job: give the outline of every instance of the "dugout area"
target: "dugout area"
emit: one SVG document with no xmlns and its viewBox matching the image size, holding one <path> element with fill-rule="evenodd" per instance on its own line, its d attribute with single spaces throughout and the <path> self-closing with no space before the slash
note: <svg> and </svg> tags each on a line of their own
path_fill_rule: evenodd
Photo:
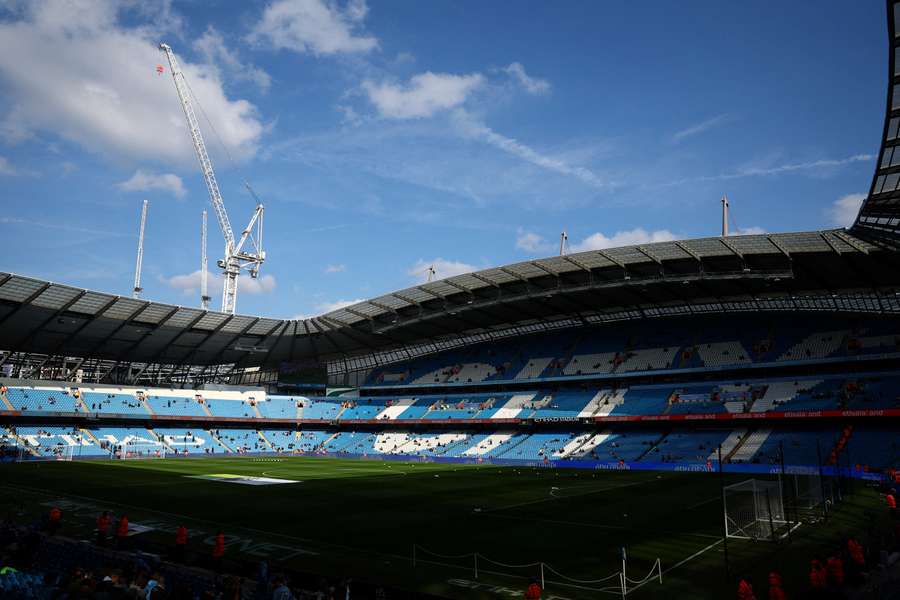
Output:
<svg viewBox="0 0 900 600">
<path fill-rule="evenodd" d="M 544 574 L 547 596 L 574 600 L 621 596 L 621 588 L 601 580 L 622 571 L 622 546 L 627 553 L 628 598 L 717 598 L 733 594 L 733 580 L 739 573 L 763 581 L 768 570 L 776 564 L 784 574 L 786 590 L 803 588 L 809 557 L 843 535 L 854 534 L 865 544 L 868 535 L 875 534 L 884 511 L 878 494 L 861 481 L 850 483 L 826 519 L 811 519 L 795 528 L 789 539 L 728 539 L 730 577 L 724 575 L 721 487 L 716 474 L 600 471 L 345 460 L 327 458 L 289 457 L 274 459 L 247 458 L 8 463 L 0 465 L 0 509 L 38 520 L 53 504 L 63 507 L 63 536 L 92 540 L 95 517 L 103 510 L 127 514 L 130 521 L 150 528 L 134 538 L 139 547 L 165 555 L 169 553 L 177 523 L 184 521 L 191 532 L 189 551 L 201 564 L 210 551 L 215 528 L 221 526 L 227 536 L 226 559 L 249 574 L 260 559 L 267 559 L 273 567 L 340 577 L 351 574 L 358 580 L 450 598 L 502 598 L 524 589 L 529 577 Z M 227 479 L 296 480 L 292 485 L 243 485 Z M 655 576 L 638 585 L 660 560 L 662 584 Z M 728 476 L 727 484 L 737 484 L 746 478 Z"/>
</svg>

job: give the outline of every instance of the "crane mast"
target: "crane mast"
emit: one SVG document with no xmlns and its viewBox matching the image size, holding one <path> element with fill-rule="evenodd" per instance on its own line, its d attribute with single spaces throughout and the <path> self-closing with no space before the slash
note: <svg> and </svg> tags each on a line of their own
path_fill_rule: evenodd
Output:
<svg viewBox="0 0 900 600">
<path fill-rule="evenodd" d="M 214 210 L 225 241 L 224 258 L 216 262 L 224 272 L 224 281 L 222 299 L 222 312 L 234 314 L 236 306 L 237 288 L 237 279 L 242 269 L 247 271 L 255 279 L 265 258 L 265 253 L 262 248 L 262 229 L 264 206 L 258 202 L 249 223 L 242 233 L 240 238 L 236 240 L 200 129 L 198 120 L 189 96 L 189 89 L 183 73 L 170 46 L 162 42 L 158 48 L 166 55 L 179 99 L 189 127 L 191 137 Z M 244 247 L 249 240 L 252 249 L 245 252 Z"/>
<path fill-rule="evenodd" d="M 208 310 L 211 298 L 208 294 L 207 248 L 207 212 L 205 209 L 202 213 L 201 236 L 201 309 Z"/>
<path fill-rule="evenodd" d="M 141 276 L 143 254 L 145 226 L 148 209 L 148 200 L 143 200 L 140 223 L 134 281 L 132 297 L 136 299 L 139 298 L 142 288 L 140 284 Z"/>
</svg>

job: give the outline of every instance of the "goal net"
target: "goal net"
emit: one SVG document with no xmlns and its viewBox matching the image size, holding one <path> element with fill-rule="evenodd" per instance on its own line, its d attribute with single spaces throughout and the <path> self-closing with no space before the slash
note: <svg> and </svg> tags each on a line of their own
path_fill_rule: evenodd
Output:
<svg viewBox="0 0 900 600">
<path fill-rule="evenodd" d="M 803 474 L 798 474 L 788 479 L 787 482 L 792 485 L 797 509 L 806 513 L 816 513 L 821 511 L 827 492 L 827 482 L 817 475 Z"/>
<path fill-rule="evenodd" d="M 125 460 L 158 459 L 166 458 L 167 452 L 166 446 L 161 443 L 141 440 L 130 440 L 120 445 L 118 452 L 118 458 Z"/>
<path fill-rule="evenodd" d="M 52 451 L 50 453 L 50 458 L 59 461 L 72 461 L 74 455 L 75 447 L 67 444 L 59 444 L 52 447 Z"/>
<path fill-rule="evenodd" d="M 726 486 L 724 492 L 725 513 L 724 517 L 727 537 L 742 539 L 775 539 L 787 533 L 787 523 L 781 489 L 779 482 L 751 479 L 742 482 Z"/>
</svg>

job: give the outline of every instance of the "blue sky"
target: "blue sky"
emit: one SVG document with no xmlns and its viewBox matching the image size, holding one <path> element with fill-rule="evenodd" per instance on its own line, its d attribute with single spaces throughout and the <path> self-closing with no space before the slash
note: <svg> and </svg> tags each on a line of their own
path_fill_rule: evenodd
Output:
<svg viewBox="0 0 900 600">
<path fill-rule="evenodd" d="M 254 206 L 241 183 L 246 178 L 266 204 L 265 243 L 268 257 L 258 280 L 239 287 L 238 312 L 280 317 L 320 314 L 340 304 L 396 290 L 424 279 L 426 266 L 434 264 L 439 277 L 555 253 L 560 231 L 567 230 L 572 250 L 718 234 L 720 196 L 728 194 L 736 226 L 747 233 L 843 227 L 869 187 L 883 121 L 886 78 L 885 19 L 883 2 L 466 2 L 279 0 L 268 2 L 11 1 L 0 2 L 0 180 L 2 196 L 0 269 L 123 295 L 131 292 L 140 201 L 150 199 L 144 262 L 144 298 L 197 306 L 200 213 L 209 203 L 168 70 L 157 75 L 159 40 L 172 45 L 207 118 L 201 121 L 234 229 L 242 229 Z M 222 237 L 210 214 L 210 265 L 221 255 Z"/>
</svg>

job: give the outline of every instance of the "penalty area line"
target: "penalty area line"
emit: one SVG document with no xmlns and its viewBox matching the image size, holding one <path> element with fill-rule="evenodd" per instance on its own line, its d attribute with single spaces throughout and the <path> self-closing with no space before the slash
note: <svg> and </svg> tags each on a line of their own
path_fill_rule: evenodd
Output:
<svg viewBox="0 0 900 600">
<path fill-rule="evenodd" d="M 721 544 L 723 540 L 720 539 L 692 554 L 686 558 L 680 561 L 668 569 L 661 571 L 660 578 L 666 575 L 717 546 Z M 648 579 L 627 589 L 626 594 L 629 594 L 639 589 L 651 581 L 656 580 L 655 576 Z"/>
</svg>

